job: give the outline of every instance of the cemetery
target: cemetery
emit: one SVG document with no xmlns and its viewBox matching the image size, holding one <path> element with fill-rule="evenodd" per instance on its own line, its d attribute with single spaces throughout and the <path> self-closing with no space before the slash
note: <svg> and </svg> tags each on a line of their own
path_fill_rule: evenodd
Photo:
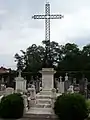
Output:
<svg viewBox="0 0 90 120">
<path fill-rule="evenodd" d="M 40 90 L 40 86 L 38 83 L 36 87 L 34 83 L 34 82 L 31 84 L 29 83 L 27 88 L 26 89 L 27 84 L 27 80 L 24 79 L 21 75 L 21 69 L 19 72 L 18 77 L 15 78 L 15 81 L 16 85 L 15 89 L 10 87 L 4 88 L 6 87 L 0 86 L 4 89 L 1 89 L 0 94 L 1 94 L 0 101 L 2 101 L 2 98 L 11 95 L 17 94 L 21 94 L 22 97 L 24 101 L 23 100 L 24 105 L 23 107 L 24 111 L 23 115 L 26 120 L 31 117 L 31 118 L 36 119 L 38 117 L 40 119 L 46 119 L 44 118 L 50 119 L 54 119 L 56 120 L 57 118 L 55 114 L 57 111 L 56 107 L 59 105 L 61 106 L 60 103 L 56 104 L 55 102 L 57 99 L 58 97 L 60 100 L 60 96 L 65 97 L 64 94 L 66 94 L 66 98 L 67 97 L 71 95 L 71 98 L 73 94 L 76 94 L 76 98 L 73 99 L 76 99 L 80 97 L 80 100 L 81 101 L 85 98 L 89 107 L 90 107 L 90 102 L 87 91 L 87 86 L 88 82 L 87 80 L 83 78 L 84 80 L 84 82 L 78 85 L 77 84 L 75 80 L 77 79 L 74 79 L 73 83 L 70 83 L 69 78 L 67 72 L 64 78 L 64 81 L 62 81 L 62 76 L 59 76 L 61 77 L 55 79 L 56 83 L 57 89 L 54 88 L 54 74 L 57 72 L 52 68 L 43 68 L 41 69 L 43 70 L 39 71 L 42 75 L 42 89 Z M 39 92 L 36 93 L 36 88 L 37 86 Z M 78 95 L 77 93 L 83 94 L 81 96 Z M 55 112 L 54 114 L 54 110 L 55 108 Z M 81 104 L 80 102 L 81 105 L 82 107 L 83 105 Z M 71 102 L 67 103 L 70 104 L 70 103 Z M 62 111 L 63 110 L 59 111 L 62 112 Z M 79 92 L 81 91 L 82 93 Z M 71 99 L 70 100 L 72 103 Z M 83 95 L 84 97 L 82 97 Z M 88 114 L 88 111 L 87 112 Z"/>
<path fill-rule="evenodd" d="M 18 76 L 15 77 L 13 81 L 15 83 L 15 87 L 8 86 L 7 88 L 5 80 L 2 76 L 0 83 L 0 116 L 3 120 L 8 117 L 8 119 L 29 120 L 38 120 L 36 119 L 43 120 L 47 119 L 50 120 L 59 120 L 57 119 L 64 120 L 80 120 L 89 119 L 90 109 L 90 84 L 87 77 L 83 75 L 81 79 L 77 79 L 77 77 L 73 76 L 75 77 L 70 78 L 70 71 L 64 71 L 62 66 L 62 70 L 64 74 L 62 74 L 58 72 L 58 76 L 57 74 L 57 70 L 58 71 L 53 65 L 51 57 L 50 46 L 50 20 L 53 19 L 60 19 L 64 17 L 63 15 L 57 14 L 56 15 L 50 14 L 50 3 L 47 2 L 45 5 L 45 15 L 35 15 L 31 18 L 36 19 L 44 19 L 45 21 L 45 40 L 46 44 L 44 53 L 45 52 L 43 60 L 40 59 L 39 63 L 37 64 L 36 62 L 35 66 L 39 66 L 38 65 L 42 68 L 38 70 L 37 74 L 34 74 L 29 77 L 31 78 L 23 76 L 23 73 L 28 72 L 23 70 L 22 59 L 16 55 L 15 58 L 19 61 L 18 70 Z M 29 65 L 27 65 L 27 69 L 31 69 Z M 34 69 L 35 71 L 36 69 L 32 67 L 32 74 Z M 33 45 L 34 49 L 37 46 Z M 41 67 L 41 61 L 43 64 Z M 42 50 L 43 52 L 43 48 L 41 48 Z M 62 65 L 59 63 L 58 63 L 58 64 Z M 29 80 L 26 79 L 29 78 Z M 63 61 L 62 64 L 64 63 Z"/>
</svg>

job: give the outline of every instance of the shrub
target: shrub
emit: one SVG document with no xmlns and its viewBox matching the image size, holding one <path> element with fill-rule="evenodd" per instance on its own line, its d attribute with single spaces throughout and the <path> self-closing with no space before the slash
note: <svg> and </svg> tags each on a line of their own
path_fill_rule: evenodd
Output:
<svg viewBox="0 0 90 120">
<path fill-rule="evenodd" d="M 0 105 L 0 116 L 1 118 L 16 119 L 21 118 L 23 116 L 24 106 L 23 99 L 20 94 L 13 93 L 15 94 L 12 94 L 2 98 Z"/>
<path fill-rule="evenodd" d="M 86 100 L 87 105 L 89 113 L 90 113 L 90 99 Z"/>
<path fill-rule="evenodd" d="M 75 93 L 73 94 L 64 94 L 58 97 L 55 103 L 54 108 L 55 113 L 60 119 L 61 120 L 83 120 L 88 117 L 88 110 L 87 105 L 85 99 L 82 95 Z"/>
</svg>

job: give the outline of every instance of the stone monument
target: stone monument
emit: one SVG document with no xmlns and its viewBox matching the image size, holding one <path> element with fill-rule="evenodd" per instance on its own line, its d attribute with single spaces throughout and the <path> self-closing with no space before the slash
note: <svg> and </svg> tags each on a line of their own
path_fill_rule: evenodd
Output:
<svg viewBox="0 0 90 120">
<path fill-rule="evenodd" d="M 45 15 L 35 15 L 31 18 L 38 19 L 45 19 L 45 38 L 46 44 L 45 48 L 46 48 L 45 54 L 43 62 L 44 62 L 44 64 L 41 71 L 40 72 L 42 75 L 42 91 L 36 95 L 36 103 L 35 107 L 30 108 L 30 109 L 29 113 L 38 114 L 52 114 L 53 112 L 53 110 L 51 106 L 53 106 L 53 102 L 56 96 L 55 95 L 56 90 L 55 92 L 54 88 L 54 75 L 56 72 L 53 67 L 52 60 L 50 52 L 51 52 L 50 49 L 50 19 L 61 19 L 63 16 L 59 14 L 60 15 L 54 15 L 50 14 L 50 4 L 47 2 L 45 5 Z M 51 102 L 51 98 L 53 98 L 52 103 Z"/>
<path fill-rule="evenodd" d="M 19 74 L 18 77 L 15 78 L 16 84 L 16 90 L 15 88 L 16 92 L 20 92 L 18 91 L 22 92 L 25 92 L 26 90 L 26 80 L 22 77 L 21 76 L 21 70 L 19 70 Z"/>
<path fill-rule="evenodd" d="M 42 90 L 44 91 L 51 92 L 51 91 L 54 87 L 54 80 L 53 82 L 54 78 L 54 74 L 57 72 L 52 68 L 41 68 L 43 69 L 39 72 L 42 74 Z"/>
</svg>

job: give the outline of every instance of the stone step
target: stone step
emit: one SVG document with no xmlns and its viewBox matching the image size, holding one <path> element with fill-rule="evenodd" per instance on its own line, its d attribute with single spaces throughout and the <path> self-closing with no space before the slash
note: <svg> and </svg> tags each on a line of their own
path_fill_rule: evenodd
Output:
<svg viewBox="0 0 90 120">
<path fill-rule="evenodd" d="M 51 95 L 43 95 L 37 94 L 36 97 L 38 99 L 50 99 L 51 97 Z"/>
<path fill-rule="evenodd" d="M 42 103 L 40 104 L 44 103 L 47 104 L 51 104 L 51 99 L 37 99 L 36 102 L 37 104 Z"/>
<path fill-rule="evenodd" d="M 24 114 L 23 118 L 17 120 L 58 120 L 58 118 L 54 113 L 54 112 L 52 108 L 41 108 L 31 107 L 29 111 L 28 111 Z"/>
<path fill-rule="evenodd" d="M 58 117 L 56 115 L 52 114 L 51 115 L 49 114 L 25 114 L 23 118 L 19 119 L 20 120 L 58 120 Z"/>
<path fill-rule="evenodd" d="M 48 114 L 49 115 L 54 114 L 54 112 L 52 108 L 42 108 L 32 107 L 29 109 L 30 110 L 26 112 L 26 115 L 35 114 L 35 115 L 39 115 L 46 114 L 44 115 Z"/>
<path fill-rule="evenodd" d="M 40 94 L 43 95 L 51 95 L 53 93 L 50 91 L 40 91 Z"/>
<path fill-rule="evenodd" d="M 35 107 L 38 108 L 51 108 L 51 105 L 49 104 L 36 104 Z"/>
</svg>

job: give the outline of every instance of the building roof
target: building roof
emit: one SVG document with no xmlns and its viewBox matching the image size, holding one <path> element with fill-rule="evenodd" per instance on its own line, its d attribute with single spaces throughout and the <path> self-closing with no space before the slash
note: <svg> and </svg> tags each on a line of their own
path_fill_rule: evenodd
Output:
<svg viewBox="0 0 90 120">
<path fill-rule="evenodd" d="M 0 73 L 9 73 L 10 71 L 11 70 L 3 67 L 0 67 Z"/>
</svg>

